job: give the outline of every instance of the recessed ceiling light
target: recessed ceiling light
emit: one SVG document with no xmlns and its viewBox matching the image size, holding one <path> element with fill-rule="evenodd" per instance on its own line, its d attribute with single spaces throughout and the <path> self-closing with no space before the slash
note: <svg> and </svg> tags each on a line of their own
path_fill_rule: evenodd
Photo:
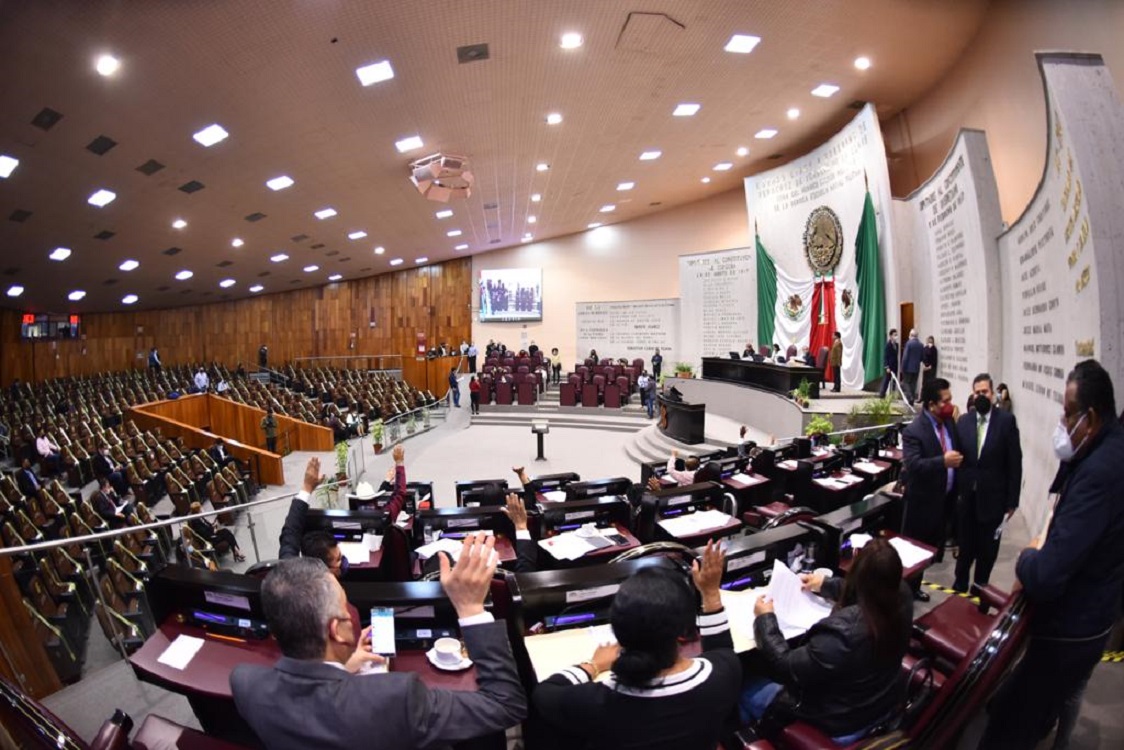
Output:
<svg viewBox="0 0 1124 750">
<path fill-rule="evenodd" d="M 522 242 L 529 242 L 533 240 L 533 235 L 529 234 L 524 234 L 521 239 Z"/>
<path fill-rule="evenodd" d="M 617 191 L 627 191 L 632 189 L 635 187 L 635 183 L 631 181 L 625 181 L 627 182 L 622 182 L 617 185 Z"/>
<path fill-rule="evenodd" d="M 428 262 L 428 257 L 424 256 L 418 258 L 416 258 L 415 261 L 416 264 L 422 264 Z"/>
<path fill-rule="evenodd" d="M 181 218 L 176 218 L 172 223 L 172 227 L 175 229 L 182 229 L 187 226 L 187 222 Z"/>
<path fill-rule="evenodd" d="M 778 132 L 777 130 L 770 128 L 764 128 L 757 132 L 754 137 L 758 139 L 770 139 L 776 136 Z"/>
<path fill-rule="evenodd" d="M 193 277 L 193 272 L 189 270 L 181 270 L 175 274 L 175 278 L 182 281 L 187 280 Z"/>
<path fill-rule="evenodd" d="M 394 73 L 391 64 L 387 59 L 379 62 L 360 67 L 354 70 L 363 87 L 394 78 Z"/>
<path fill-rule="evenodd" d="M 0 155 L 0 178 L 7 178 L 19 164 L 19 160 L 7 155 Z"/>
<path fill-rule="evenodd" d="M 349 233 L 347 236 L 351 240 L 358 240 L 367 237 L 367 232 L 360 230 Z"/>
<path fill-rule="evenodd" d="M 739 157 L 743 157 L 747 156 L 749 152 L 749 148 L 744 146 L 739 146 L 736 150 L 736 155 Z"/>
<path fill-rule="evenodd" d="M 643 161 L 650 160 L 654 160 L 659 158 L 662 154 L 662 152 L 658 150 L 648 150 L 650 151 L 645 151 L 640 154 L 639 159 Z"/>
<path fill-rule="evenodd" d="M 793 120 L 797 119 L 800 115 L 800 109 L 794 107 L 788 109 L 786 114 L 787 114 L 788 119 Z"/>
<path fill-rule="evenodd" d="M 529 215 L 527 218 L 527 223 L 532 224 L 538 223 L 537 222 L 537 217 L 534 215 Z"/>
<path fill-rule="evenodd" d="M 589 229 L 594 229 L 602 226 L 602 222 L 594 222 L 587 225 L 588 230 Z"/>
<path fill-rule="evenodd" d="M 563 118 L 560 113 L 555 112 L 547 114 L 546 119 L 546 123 L 552 125 L 560 124 L 562 122 Z"/>
<path fill-rule="evenodd" d="M 583 36 L 579 33 L 573 32 L 568 32 L 561 35 L 560 47 L 564 49 L 574 49 L 582 46 L 584 42 Z"/>
<path fill-rule="evenodd" d="M 435 217 L 438 219 L 443 219 L 448 218 L 453 216 L 454 212 L 450 209 L 443 209 L 435 213 Z"/>
<path fill-rule="evenodd" d="M 679 103 L 673 111 L 673 116 L 680 117 L 688 117 L 693 116 L 698 112 L 701 107 L 701 105 L 694 103 Z"/>
<path fill-rule="evenodd" d="M 447 236 L 451 238 L 453 237 L 457 237 L 462 235 L 462 230 L 457 229 L 450 230 L 446 232 Z"/>
<path fill-rule="evenodd" d="M 395 258 L 389 261 L 389 265 L 393 266 L 397 266 L 402 264 L 403 263 L 403 259 L 399 258 Z"/>
<path fill-rule="evenodd" d="M 540 172 L 544 172 L 550 169 L 550 165 L 547 163 L 538 163 L 536 166 L 536 171 Z"/>
<path fill-rule="evenodd" d="M 460 244 L 455 246 L 454 250 L 461 251 L 466 250 L 469 248 L 469 244 Z"/>
<path fill-rule="evenodd" d="M 329 282 L 330 281 L 338 281 L 342 279 L 343 278 L 342 274 L 333 274 L 328 277 Z"/>
<path fill-rule="evenodd" d="M 256 293 L 261 291 L 265 288 L 259 284 L 250 287 L 249 290 L 252 293 Z"/>
<path fill-rule="evenodd" d="M 315 212 L 314 214 L 318 219 L 323 220 L 333 217 L 337 215 L 337 211 L 330 207 L 328 207 Z"/>
<path fill-rule="evenodd" d="M 7 296 L 12 297 L 17 297 L 21 295 L 24 291 L 24 287 L 20 285 L 13 285 L 8 288 L 7 292 Z"/>
<path fill-rule="evenodd" d="M 112 55 L 104 54 L 97 58 L 95 67 L 98 73 L 103 76 L 110 76 L 117 72 L 120 67 L 120 61 Z"/>
<path fill-rule="evenodd" d="M 87 202 L 92 205 L 99 207 L 103 207 L 109 204 L 116 198 L 116 194 L 114 192 L 104 189 L 99 189 L 89 197 Z"/>
<path fill-rule="evenodd" d="M 86 296 L 86 292 L 82 290 L 74 290 L 68 294 L 68 299 L 72 301 L 80 301 Z"/>
<path fill-rule="evenodd" d="M 282 253 L 278 253 L 270 257 L 270 260 L 275 263 L 282 262 L 288 259 L 290 257 L 286 254 Z"/>
<path fill-rule="evenodd" d="M 63 261 L 70 257 L 72 253 L 71 249 L 64 247 L 56 247 L 48 256 L 51 260 L 58 261 Z"/>
<path fill-rule="evenodd" d="M 201 130 L 193 134 L 193 139 L 205 147 L 210 147 L 226 139 L 229 134 L 223 127 L 217 124 L 212 124 Z"/>
<path fill-rule="evenodd" d="M 138 295 L 134 294 L 128 294 L 123 297 L 121 302 L 126 305 L 130 305 L 136 303 L 139 299 Z"/>
<path fill-rule="evenodd" d="M 840 86 L 824 83 L 819 85 L 810 92 L 814 96 L 824 98 L 830 97 L 839 91 Z"/>
<path fill-rule="evenodd" d="M 423 141 L 419 136 L 414 135 L 402 139 L 395 142 L 395 147 L 399 153 L 403 153 L 421 148 L 423 147 Z"/>
<path fill-rule="evenodd" d="M 729 162 L 723 162 L 716 164 L 713 168 L 714 171 L 726 171 L 730 170 L 733 166 L 733 164 Z"/>
<path fill-rule="evenodd" d="M 537 193 L 533 193 L 530 197 L 531 202 L 537 203 L 541 201 L 541 194 Z"/>
<path fill-rule="evenodd" d="M 236 280 L 228 278 L 223 280 L 219 282 L 219 286 L 223 288 L 228 288 L 236 284 Z"/>
<path fill-rule="evenodd" d="M 381 246 L 378 246 L 374 248 L 374 252 L 376 255 L 380 255 L 384 254 L 385 250 L 385 248 Z"/>
<path fill-rule="evenodd" d="M 314 264 L 303 267 L 303 272 L 310 273 L 319 270 L 319 266 Z"/>
<path fill-rule="evenodd" d="M 707 176 L 708 177 L 705 177 L 701 178 L 701 182 L 705 184 L 707 184 L 711 182 L 711 178 Z"/>
<path fill-rule="evenodd" d="M 602 213 L 606 213 L 613 212 L 616 207 L 614 204 L 607 204 L 602 206 L 599 210 Z"/>
<path fill-rule="evenodd" d="M 231 243 L 232 247 L 237 248 L 244 246 L 244 241 L 239 238 L 234 238 Z"/>
<path fill-rule="evenodd" d="M 286 174 L 267 180 L 266 184 L 271 190 L 278 191 L 289 187 L 294 184 L 294 180 Z"/>
<path fill-rule="evenodd" d="M 119 266 L 119 270 L 127 272 L 134 270 L 140 266 L 139 262 L 133 259 L 129 259 L 122 262 Z"/>
<path fill-rule="evenodd" d="M 862 70 L 866 70 L 870 68 L 872 64 L 870 58 L 864 56 L 860 56 L 854 60 L 854 65 L 856 69 Z"/>
<path fill-rule="evenodd" d="M 760 37 L 751 35 L 737 34 L 733 34 L 724 49 L 728 52 L 746 54 L 750 53 L 761 41 Z"/>
</svg>

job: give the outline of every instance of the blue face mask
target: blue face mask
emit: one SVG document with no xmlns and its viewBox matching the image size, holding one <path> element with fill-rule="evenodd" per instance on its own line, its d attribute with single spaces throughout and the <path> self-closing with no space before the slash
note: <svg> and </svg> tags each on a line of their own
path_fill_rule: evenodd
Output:
<svg viewBox="0 0 1124 750">
<path fill-rule="evenodd" d="M 346 556 L 341 555 L 340 562 L 340 571 L 341 577 L 347 574 L 349 570 L 349 562 Z"/>
</svg>

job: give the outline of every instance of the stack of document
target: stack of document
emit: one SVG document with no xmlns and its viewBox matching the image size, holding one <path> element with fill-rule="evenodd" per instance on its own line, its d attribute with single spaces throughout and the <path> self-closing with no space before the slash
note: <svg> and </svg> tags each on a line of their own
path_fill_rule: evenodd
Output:
<svg viewBox="0 0 1124 750">
<path fill-rule="evenodd" d="M 791 459 L 780 462 L 778 465 L 782 468 L 791 470 L 795 470 L 797 467 L 797 461 L 794 459 Z"/>
<path fill-rule="evenodd" d="M 463 540 L 442 538 L 416 549 L 418 555 L 422 560 L 427 560 L 440 552 L 447 552 L 456 562 L 463 547 Z"/>
<path fill-rule="evenodd" d="M 561 670 L 591 658 L 597 647 L 606 644 L 617 643 L 610 625 L 600 625 L 526 636 L 524 641 L 536 678 L 541 682 Z M 609 673 L 605 672 L 600 678 L 605 679 Z"/>
<path fill-rule="evenodd" d="M 758 483 L 760 480 L 754 477 L 744 473 L 738 473 L 729 478 L 741 484 L 749 484 Z"/>
<path fill-rule="evenodd" d="M 180 634 L 164 651 L 158 658 L 158 662 L 179 670 L 184 670 L 192 660 L 195 655 L 204 645 L 204 639 Z"/>
<path fill-rule="evenodd" d="M 879 473 L 885 469 L 871 462 L 863 460 L 853 462 L 852 468 L 869 473 Z"/>
<path fill-rule="evenodd" d="M 658 521 L 660 527 L 673 536 L 682 537 L 697 535 L 706 531 L 724 526 L 734 519 L 729 515 L 717 510 L 706 510 Z"/>
<path fill-rule="evenodd" d="M 897 550 L 902 562 L 903 568 L 909 568 L 926 561 L 932 557 L 933 553 L 921 548 L 902 537 L 892 537 L 888 542 Z M 853 550 L 857 551 L 867 544 L 873 537 L 867 534 L 857 533 L 850 536 L 850 540 Z"/>
<path fill-rule="evenodd" d="M 567 496 L 565 491 L 561 490 L 554 490 L 541 493 L 544 499 L 551 502 L 561 502 L 565 501 Z"/>
<path fill-rule="evenodd" d="M 778 560 L 775 560 L 769 590 L 769 594 L 774 604 L 774 608 L 782 633 L 787 640 L 802 634 L 831 613 L 833 605 L 829 602 L 816 594 L 803 590 L 799 577 Z"/>
</svg>

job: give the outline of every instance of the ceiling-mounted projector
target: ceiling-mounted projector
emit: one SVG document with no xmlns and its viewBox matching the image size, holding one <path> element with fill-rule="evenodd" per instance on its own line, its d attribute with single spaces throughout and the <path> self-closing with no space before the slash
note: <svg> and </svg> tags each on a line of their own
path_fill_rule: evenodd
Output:
<svg viewBox="0 0 1124 750">
<path fill-rule="evenodd" d="M 472 174 L 467 168 L 467 161 L 464 157 L 437 153 L 415 161 L 410 164 L 410 180 L 423 196 L 430 200 L 441 202 L 468 198 L 471 193 L 471 188 L 474 178 Z"/>
</svg>

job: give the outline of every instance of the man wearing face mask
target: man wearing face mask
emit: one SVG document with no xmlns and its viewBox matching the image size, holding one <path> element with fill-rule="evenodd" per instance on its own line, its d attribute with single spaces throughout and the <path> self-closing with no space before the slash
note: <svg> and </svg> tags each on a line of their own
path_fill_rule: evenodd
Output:
<svg viewBox="0 0 1124 750">
<path fill-rule="evenodd" d="M 936 548 L 935 563 L 943 560 L 946 513 L 951 508 L 956 488 L 956 473 L 962 462 L 954 420 L 957 415 L 952 401 L 949 381 L 935 377 L 924 384 L 921 395 L 922 409 L 902 433 L 905 489 L 902 534 Z M 928 601 L 930 596 L 919 588 L 916 581 L 914 597 L 921 601 Z"/>
<path fill-rule="evenodd" d="M 957 507 L 957 540 L 959 551 L 953 588 L 960 592 L 967 592 L 973 563 L 975 567 L 974 584 L 986 586 L 998 554 L 1001 526 L 1018 508 L 1022 476 L 1022 455 L 1019 430 L 1014 415 L 992 408 L 994 396 L 991 376 L 983 372 L 973 380 L 973 410 L 961 416 L 957 424 L 957 437 L 965 455 L 959 474 L 959 497 Z"/>
<path fill-rule="evenodd" d="M 888 338 L 884 347 L 884 375 L 879 395 L 880 398 L 885 398 L 888 389 L 893 379 L 899 372 L 899 352 L 897 340 L 897 332 L 895 328 L 889 331 Z"/>
<path fill-rule="evenodd" d="M 1124 504 L 1120 500 L 1120 470 L 1124 463 L 1124 430 L 1117 420 L 1113 384 L 1107 371 L 1095 359 L 1080 362 L 1067 377 L 1063 413 L 1053 435 L 1053 449 L 1061 464 L 1049 491 L 1057 497 L 1045 536 L 1036 538 L 1020 555 L 1015 568 L 1018 582 L 1032 606 L 1030 640 L 1025 656 L 1006 681 L 990 707 L 991 719 L 980 748 L 1033 748 L 1057 720 L 1061 707 L 1079 692 L 1100 659 L 1114 621 L 1119 617 L 1124 579 Z"/>
</svg>

